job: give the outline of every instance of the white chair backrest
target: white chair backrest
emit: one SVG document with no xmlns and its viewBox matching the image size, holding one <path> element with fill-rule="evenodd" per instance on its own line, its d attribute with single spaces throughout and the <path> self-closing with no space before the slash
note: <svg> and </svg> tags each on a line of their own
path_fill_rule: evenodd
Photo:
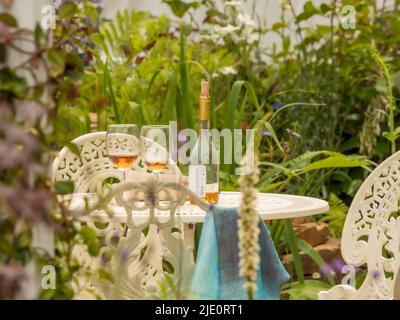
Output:
<svg viewBox="0 0 400 320">
<path fill-rule="evenodd" d="M 59 153 L 53 163 L 51 172 L 53 180 L 58 181 L 73 181 L 75 184 L 75 193 L 95 192 L 100 190 L 105 180 L 112 177 L 122 180 L 123 175 L 121 171 L 113 167 L 107 156 L 105 145 L 106 132 L 96 132 L 82 135 L 71 142 L 77 146 L 80 151 L 80 156 L 74 153 L 68 147 L 64 147 Z M 177 175 L 181 175 L 180 169 L 173 162 L 169 167 L 170 172 Z M 129 171 L 130 173 L 137 172 L 145 172 L 145 169 L 137 165 Z"/>
<path fill-rule="evenodd" d="M 367 265 L 368 273 L 366 278 L 356 294 L 355 299 L 391 299 L 393 295 L 394 284 L 400 265 L 400 225 L 399 210 L 400 188 L 400 152 L 397 152 L 378 166 L 366 179 L 358 191 L 352 203 L 347 216 L 343 232 L 341 244 L 342 255 L 346 263 L 357 266 Z"/>
</svg>

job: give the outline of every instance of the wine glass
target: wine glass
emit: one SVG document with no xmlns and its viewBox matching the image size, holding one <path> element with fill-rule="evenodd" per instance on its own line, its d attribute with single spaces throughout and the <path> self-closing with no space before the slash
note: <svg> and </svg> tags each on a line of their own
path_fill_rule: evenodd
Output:
<svg viewBox="0 0 400 320">
<path fill-rule="evenodd" d="M 126 171 L 133 167 L 136 163 L 139 157 L 140 150 L 139 135 L 139 129 L 137 125 L 133 124 L 115 124 L 108 126 L 106 138 L 106 149 L 108 157 L 114 166 L 123 172 L 123 180 L 126 181 Z"/>
<path fill-rule="evenodd" d="M 159 172 L 166 168 L 169 162 L 169 126 L 165 125 L 149 125 L 141 127 L 140 141 L 141 139 L 141 154 L 142 160 L 146 167 L 156 175 L 156 181 L 158 180 L 158 176 Z"/>
</svg>

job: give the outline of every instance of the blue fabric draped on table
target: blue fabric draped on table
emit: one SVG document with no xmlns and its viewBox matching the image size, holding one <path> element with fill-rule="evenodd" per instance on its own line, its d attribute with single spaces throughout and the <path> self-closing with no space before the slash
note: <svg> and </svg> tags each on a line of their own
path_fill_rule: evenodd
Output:
<svg viewBox="0 0 400 320">
<path fill-rule="evenodd" d="M 237 227 L 238 212 L 236 208 L 227 208 L 213 207 L 215 208 L 206 215 L 199 244 L 197 258 L 194 272 L 191 284 L 190 299 L 232 300 L 246 299 L 246 290 L 243 288 L 244 280 L 239 274 L 238 225 Z M 283 266 L 276 251 L 272 240 L 264 223 L 260 218 L 259 227 L 261 232 L 259 237 L 260 251 L 260 266 L 257 277 L 257 290 L 255 298 L 261 300 L 274 300 L 279 299 L 281 287 L 290 278 Z"/>
</svg>

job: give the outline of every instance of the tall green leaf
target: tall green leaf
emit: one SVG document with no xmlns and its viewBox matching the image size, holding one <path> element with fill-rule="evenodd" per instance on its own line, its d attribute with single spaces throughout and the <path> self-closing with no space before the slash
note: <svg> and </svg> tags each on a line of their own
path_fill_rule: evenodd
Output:
<svg viewBox="0 0 400 320">
<path fill-rule="evenodd" d="M 294 232 L 292 222 L 290 219 L 285 219 L 285 231 L 284 236 L 285 234 L 285 239 L 291 251 L 292 256 L 295 269 L 298 280 L 302 285 L 304 282 L 304 275 L 301 258 L 299 252 L 298 244 L 298 240 Z"/>
<path fill-rule="evenodd" d="M 170 121 L 178 119 L 177 118 L 177 108 L 176 104 L 177 94 L 177 85 L 175 76 L 173 73 L 169 76 L 168 83 L 168 89 L 164 107 L 161 118 L 161 123 L 166 124 Z"/>
<path fill-rule="evenodd" d="M 186 128 L 194 128 L 194 122 L 190 100 L 189 80 L 186 62 L 185 51 L 185 39 L 184 32 L 182 26 L 180 36 L 180 43 L 179 66 L 180 76 L 181 98 L 181 103 L 182 101 L 181 110 L 182 116 L 181 120 L 183 121 L 182 125 Z"/>
<path fill-rule="evenodd" d="M 127 123 L 133 123 L 137 124 L 142 125 L 146 122 L 144 122 L 144 117 L 142 107 L 138 103 L 129 101 L 131 102 L 128 102 L 128 106 L 127 111 L 128 109 L 129 114 L 125 115 L 124 118 Z"/>
<path fill-rule="evenodd" d="M 260 109 L 259 103 L 253 87 L 250 82 L 241 80 L 239 80 L 234 83 L 228 96 L 228 100 L 225 111 L 224 128 L 227 128 L 233 130 L 236 122 L 237 123 L 243 119 L 236 119 L 237 114 L 240 109 L 240 97 L 242 89 L 244 88 L 246 89 L 246 93 L 255 107 L 256 109 Z"/>
<path fill-rule="evenodd" d="M 225 107 L 225 118 L 223 124 L 223 128 L 230 129 L 232 133 L 236 126 L 240 125 L 243 119 L 244 109 L 245 104 L 248 97 L 256 109 L 260 109 L 260 107 L 253 87 L 250 82 L 241 80 L 237 80 L 233 85 L 229 94 L 226 106 Z M 230 149 L 226 151 L 224 147 L 225 143 L 221 145 L 221 160 L 226 152 L 232 155 L 233 151 L 233 141 L 228 145 Z M 221 167 L 223 171 L 232 172 L 234 168 L 233 164 L 225 164 L 223 159 Z M 245 89 L 244 93 L 244 97 L 241 102 L 241 95 L 242 89 Z"/>
<path fill-rule="evenodd" d="M 328 168 L 338 168 L 355 167 L 366 166 L 370 164 L 365 158 L 358 156 L 347 156 L 341 154 L 335 155 L 328 158 L 316 161 L 308 165 L 300 171 L 304 173 L 314 170 Z"/>
<path fill-rule="evenodd" d="M 117 103 L 111 77 L 108 68 L 108 60 L 104 66 L 104 73 L 105 81 L 106 91 L 110 98 L 111 103 L 114 115 L 115 122 L 117 123 L 121 123 L 121 119 Z"/>
</svg>

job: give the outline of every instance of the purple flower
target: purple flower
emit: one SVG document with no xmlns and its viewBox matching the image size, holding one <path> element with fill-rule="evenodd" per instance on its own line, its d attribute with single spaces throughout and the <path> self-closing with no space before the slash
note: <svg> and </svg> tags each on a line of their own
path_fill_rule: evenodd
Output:
<svg viewBox="0 0 400 320">
<path fill-rule="evenodd" d="M 345 263 L 340 259 L 334 259 L 332 263 L 331 264 L 333 268 L 337 273 L 341 273 L 343 268 L 345 265 Z"/>
<path fill-rule="evenodd" d="M 23 165 L 29 165 L 35 152 L 38 150 L 38 146 L 37 142 L 34 137 L 23 128 L 13 124 L 5 123 L 0 123 L 2 131 L 4 132 L 5 140 L 0 141 L 0 168 L 4 169 L 17 168 Z"/>
<path fill-rule="evenodd" d="M 118 229 L 116 228 L 114 228 L 113 236 L 116 237 L 120 237 L 120 233 Z"/>
<path fill-rule="evenodd" d="M 277 110 L 283 107 L 285 105 L 282 103 L 274 103 L 272 106 L 273 109 Z"/>
<path fill-rule="evenodd" d="M 381 272 L 377 269 L 373 271 L 372 274 L 373 279 L 378 280 L 379 280 L 381 276 Z"/>
<path fill-rule="evenodd" d="M 24 100 L 26 101 L 20 101 L 16 104 L 17 116 L 21 121 L 27 124 L 33 125 L 37 120 L 41 120 L 39 119 L 44 116 L 45 112 L 44 108 L 38 104 L 34 102 Z"/>
<path fill-rule="evenodd" d="M 120 249 L 119 253 L 120 257 L 124 260 L 127 260 L 129 258 L 130 254 L 129 250 L 123 248 L 121 249 Z"/>
<path fill-rule="evenodd" d="M 23 269 L 20 265 L 0 265 L 0 300 L 7 299 L 15 299 L 20 291 L 22 281 L 26 276 Z"/>
<path fill-rule="evenodd" d="M 15 212 L 17 216 L 25 219 L 29 221 L 48 221 L 48 217 L 51 210 L 52 203 L 53 201 L 53 197 L 49 190 L 43 189 L 15 188 L 7 186 L 0 186 L 0 194 L 2 194 L 2 198 L 6 201 L 7 205 Z"/>
<path fill-rule="evenodd" d="M 321 273 L 325 276 L 331 275 L 335 273 L 334 271 L 329 264 L 324 264 L 320 269 Z"/>
<path fill-rule="evenodd" d="M 265 136 L 272 137 L 273 136 L 272 132 L 267 130 L 263 130 L 263 135 Z"/>
</svg>

